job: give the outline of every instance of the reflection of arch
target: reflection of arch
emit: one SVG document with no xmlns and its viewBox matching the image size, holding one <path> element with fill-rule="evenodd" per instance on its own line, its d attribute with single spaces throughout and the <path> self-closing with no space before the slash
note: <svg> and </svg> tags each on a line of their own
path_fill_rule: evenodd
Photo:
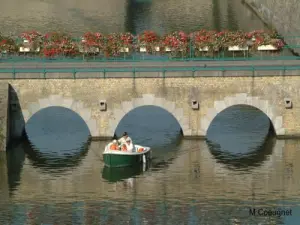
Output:
<svg viewBox="0 0 300 225">
<path fill-rule="evenodd" d="M 42 109 L 54 106 L 67 108 L 73 111 L 79 115 L 80 115 L 87 125 L 88 128 L 92 137 L 97 136 L 99 136 L 99 130 L 95 119 L 92 118 L 92 113 L 91 109 L 84 106 L 83 102 L 77 101 L 72 98 L 66 98 L 62 96 L 58 95 L 50 95 L 48 98 L 40 99 L 36 102 L 30 103 L 27 106 L 27 108 L 22 109 L 22 113 L 25 121 L 25 123 L 37 112 Z"/>
<path fill-rule="evenodd" d="M 43 169 L 45 169 L 45 172 L 49 172 L 50 169 L 52 173 L 56 173 L 54 172 L 60 173 L 63 171 L 71 170 L 71 169 L 76 167 L 81 163 L 82 159 L 86 157 L 91 142 L 89 141 L 83 144 L 80 150 L 82 151 L 80 151 L 75 154 L 70 155 L 70 154 L 63 156 L 59 157 L 61 156 L 53 157 L 55 156 L 48 157 L 47 154 L 44 154 L 32 148 L 29 141 L 25 141 L 23 144 L 24 151 L 25 151 L 29 160 L 30 160 L 33 167 L 37 167 Z"/>
<path fill-rule="evenodd" d="M 282 126 L 283 120 L 282 116 L 280 116 L 272 104 L 270 104 L 268 100 L 263 100 L 258 97 L 247 96 L 247 94 L 243 93 L 241 94 L 237 94 L 233 96 L 224 98 L 224 100 L 214 102 L 214 107 L 208 109 L 205 117 L 201 119 L 201 123 L 200 126 L 201 128 L 200 133 L 204 136 L 206 136 L 207 132 L 208 129 L 212 121 L 216 116 L 219 113 L 225 109 L 232 106 L 237 105 L 247 105 L 252 106 L 260 110 L 267 115 L 271 122 L 272 122 L 276 135 L 283 135 L 285 134 L 285 130 Z"/>
<path fill-rule="evenodd" d="M 121 120 L 127 113 L 136 108 L 142 106 L 151 105 L 159 107 L 164 109 L 174 116 L 174 117 L 178 122 L 181 127 L 184 136 L 188 136 L 191 135 L 191 130 L 189 126 L 189 122 L 188 118 L 185 117 L 183 113 L 183 108 L 176 108 L 176 106 L 175 102 L 169 101 L 163 98 L 158 98 L 151 94 L 144 94 L 142 98 L 137 98 L 130 101 L 123 102 L 121 103 L 121 107 L 118 109 L 114 109 L 112 119 L 109 120 L 109 131 L 108 131 L 110 136 L 114 136 L 115 131 L 117 127 L 117 126 Z"/>
<path fill-rule="evenodd" d="M 242 170 L 248 170 L 246 169 L 257 167 L 263 164 L 267 158 L 267 157 L 271 155 L 276 142 L 276 139 L 273 137 L 269 137 L 267 136 L 263 142 L 258 146 L 257 145 L 255 150 L 245 154 L 239 154 L 235 155 L 228 152 L 224 152 L 220 150 L 220 145 L 207 140 L 207 145 L 211 153 L 217 161 L 217 163 L 221 163 L 225 165 L 229 168 Z"/>
</svg>

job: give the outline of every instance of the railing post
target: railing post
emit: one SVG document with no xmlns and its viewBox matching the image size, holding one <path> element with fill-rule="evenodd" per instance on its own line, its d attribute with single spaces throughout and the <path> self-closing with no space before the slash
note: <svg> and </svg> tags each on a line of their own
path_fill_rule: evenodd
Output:
<svg viewBox="0 0 300 225">
<path fill-rule="evenodd" d="M 16 77 L 16 72 L 14 67 L 13 69 L 13 79 L 17 78 Z"/>
<path fill-rule="evenodd" d="M 106 76 L 106 69 L 103 69 L 103 77 L 105 80 Z"/>
<path fill-rule="evenodd" d="M 283 76 L 285 76 L 286 70 L 286 66 L 284 64 L 283 69 Z"/>
<path fill-rule="evenodd" d="M 165 74 L 166 70 L 164 68 L 163 70 L 163 77 L 165 80 Z"/>
<path fill-rule="evenodd" d="M 252 66 L 252 75 L 254 78 L 255 74 L 255 69 L 253 65 Z"/>
<path fill-rule="evenodd" d="M 195 78 L 195 71 L 196 71 L 194 67 L 192 69 L 192 77 Z"/>
<path fill-rule="evenodd" d="M 133 69 L 133 79 L 137 78 L 136 77 L 136 71 L 134 67 Z"/>
<path fill-rule="evenodd" d="M 46 78 L 46 69 L 44 67 L 43 72 L 43 76 L 45 80 Z"/>
<path fill-rule="evenodd" d="M 75 68 L 73 70 L 73 79 L 76 79 L 76 74 L 77 72 Z"/>
</svg>

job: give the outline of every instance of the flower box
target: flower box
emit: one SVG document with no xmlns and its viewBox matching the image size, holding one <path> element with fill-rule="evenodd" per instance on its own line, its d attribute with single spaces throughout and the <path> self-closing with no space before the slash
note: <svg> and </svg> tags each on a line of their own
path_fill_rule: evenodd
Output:
<svg viewBox="0 0 300 225">
<path fill-rule="evenodd" d="M 146 47 L 140 47 L 140 52 L 147 52 L 147 51 Z"/>
<path fill-rule="evenodd" d="M 206 53 L 209 49 L 209 47 L 207 45 L 206 47 L 200 48 L 199 47 L 199 51 L 204 52 L 205 51 Z"/>
<path fill-rule="evenodd" d="M 156 52 L 159 52 L 160 51 L 160 47 L 158 46 L 156 46 L 155 49 Z"/>
<path fill-rule="evenodd" d="M 262 46 L 258 46 L 257 50 L 262 51 L 270 51 L 279 50 L 277 48 L 272 45 L 260 45 Z"/>
<path fill-rule="evenodd" d="M 247 46 L 242 47 L 238 46 L 229 46 L 228 49 L 228 51 L 246 51 L 250 48 Z"/>
<path fill-rule="evenodd" d="M 19 50 L 19 52 L 39 52 L 40 51 L 40 47 L 39 47 L 35 50 L 33 50 L 29 47 L 20 47 Z"/>
<path fill-rule="evenodd" d="M 129 52 L 129 48 L 127 47 L 121 47 L 120 50 L 120 52 L 125 53 L 125 52 L 128 53 Z"/>
<path fill-rule="evenodd" d="M 169 47 L 165 47 L 165 51 L 167 52 L 171 52 L 171 48 Z"/>
<path fill-rule="evenodd" d="M 80 54 L 81 53 L 99 53 L 100 51 L 100 49 L 96 47 L 90 47 L 89 49 L 85 49 L 81 47 L 79 49 Z"/>
</svg>

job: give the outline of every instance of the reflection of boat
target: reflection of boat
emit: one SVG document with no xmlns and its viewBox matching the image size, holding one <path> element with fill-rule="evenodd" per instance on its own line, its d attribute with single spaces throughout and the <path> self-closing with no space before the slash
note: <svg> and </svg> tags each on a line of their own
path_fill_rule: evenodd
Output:
<svg viewBox="0 0 300 225">
<path fill-rule="evenodd" d="M 110 147 L 111 143 L 105 147 L 105 151 L 103 153 L 103 159 L 106 166 L 111 167 L 121 167 L 135 165 L 139 164 L 146 163 L 151 159 L 151 148 L 149 147 L 145 147 L 138 145 L 134 145 L 134 147 L 133 152 L 129 152 L 117 150 L 110 150 Z M 140 151 L 138 150 L 143 149 L 143 151 L 138 152 Z"/>
<path fill-rule="evenodd" d="M 127 167 L 108 167 L 106 165 L 103 169 L 102 174 L 102 178 L 110 182 L 115 182 L 123 180 L 139 175 L 143 173 L 143 171 L 146 171 L 147 169 L 145 166 L 145 165 L 140 164 L 138 165 Z"/>
</svg>

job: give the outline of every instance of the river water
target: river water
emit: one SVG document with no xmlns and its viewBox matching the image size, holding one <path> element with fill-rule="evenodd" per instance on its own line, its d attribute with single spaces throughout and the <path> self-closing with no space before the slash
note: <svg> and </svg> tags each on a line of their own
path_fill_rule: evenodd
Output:
<svg viewBox="0 0 300 225">
<path fill-rule="evenodd" d="M 208 140 L 186 140 L 181 137 L 180 126 L 174 117 L 162 109 L 152 106 L 144 106 L 129 112 L 120 122 L 116 131 L 117 136 L 126 130 L 135 142 L 153 147 L 153 161 L 143 168 L 132 168 L 109 170 L 104 167 L 101 154 L 107 141 L 87 142 L 89 131 L 81 118 L 69 110 L 58 107 L 47 108 L 35 114 L 27 123 L 26 130 L 29 140 L 17 143 L 8 150 L 6 159 L 2 153 L 0 163 L 0 224 L 138 224 L 166 225 L 181 224 L 298 224 L 300 208 L 299 164 L 300 156 L 297 146 L 300 144 L 298 140 L 276 140 L 273 136 L 269 120 L 262 112 L 253 108 L 242 106 L 231 107 L 219 114 L 212 123 L 208 132 Z M 292 216 L 270 217 L 249 215 L 249 207 L 275 210 L 281 208 L 292 210 Z"/>
<path fill-rule="evenodd" d="M 126 130 L 136 143 L 152 147 L 154 160 L 145 168 L 130 168 L 115 170 L 107 170 L 102 163 L 102 154 L 106 142 L 87 142 L 89 132 L 84 122 L 74 113 L 65 109 L 53 107 L 41 111 L 34 115 L 25 127 L 29 139 L 10 147 L 6 153 L 0 153 L 0 225 L 47 224 L 67 225 L 72 224 L 151 224 L 155 225 L 180 224 L 298 224 L 300 212 L 300 193 L 299 162 L 298 140 L 276 140 L 273 136 L 268 118 L 258 110 L 245 107 L 235 107 L 225 110 L 213 121 L 208 132 L 208 140 L 188 140 L 182 139 L 178 123 L 169 113 L 154 107 L 143 107 L 129 113 L 120 123 L 116 131 L 118 136 Z M 234 29 L 250 30 L 264 28 L 264 24 L 238 0 L 159 0 L 137 0 L 133 1 L 117 0 L 104 1 L 100 0 L 75 1 L 41 0 L 3 0 L 0 10 L 1 28 L 2 33 L 18 33 L 30 29 L 45 31 L 61 29 L 78 35 L 87 30 L 99 30 L 105 32 L 129 31 L 136 33 L 146 29 L 152 29 L 162 33 L 180 29 L 188 32 L 202 28 L 215 29 Z M 249 207 L 275 210 L 277 208 L 292 209 L 292 216 L 270 217 L 249 215 Z"/>
</svg>

